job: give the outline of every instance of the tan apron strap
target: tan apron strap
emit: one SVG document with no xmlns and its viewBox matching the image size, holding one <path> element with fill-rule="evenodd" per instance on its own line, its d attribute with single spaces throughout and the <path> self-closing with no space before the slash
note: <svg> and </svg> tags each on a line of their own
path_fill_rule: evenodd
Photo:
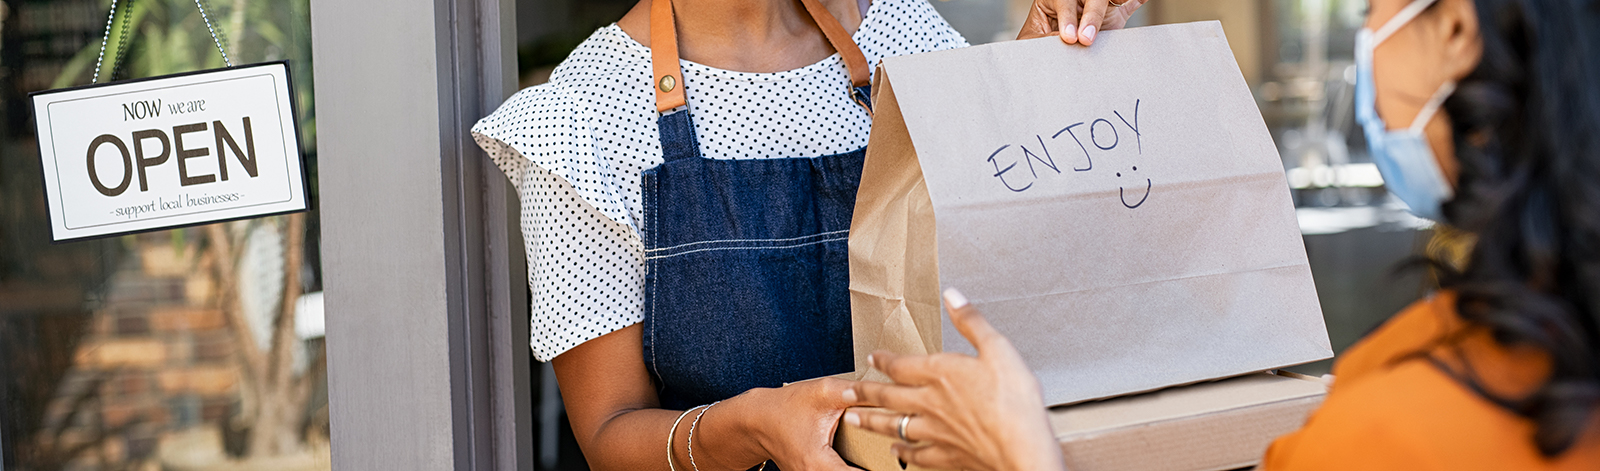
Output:
<svg viewBox="0 0 1600 471">
<path fill-rule="evenodd" d="M 683 79 L 680 65 L 674 15 L 671 0 L 652 0 L 650 19 L 651 56 L 657 109 L 662 113 L 686 104 Z M 870 85 L 870 74 L 865 56 L 837 19 L 816 0 L 801 0 L 803 5 L 824 34 L 828 41 L 841 56 L 848 70 L 853 88 Z"/>
<path fill-rule="evenodd" d="M 867 61 L 860 49 L 843 27 L 841 23 L 817 0 L 800 0 L 826 37 L 829 42 L 840 55 L 847 67 L 853 87 L 870 86 L 870 75 Z"/>
<path fill-rule="evenodd" d="M 678 48 L 673 9 L 671 0 L 653 0 L 651 8 L 650 23 L 650 32 L 652 64 L 654 76 L 654 87 L 658 112 L 665 112 L 686 104 Z"/>
</svg>

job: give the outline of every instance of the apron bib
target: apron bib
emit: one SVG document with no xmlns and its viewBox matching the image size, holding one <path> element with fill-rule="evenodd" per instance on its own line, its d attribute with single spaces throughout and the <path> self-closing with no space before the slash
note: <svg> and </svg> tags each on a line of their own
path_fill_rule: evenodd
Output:
<svg viewBox="0 0 1600 471">
<path fill-rule="evenodd" d="M 642 173 L 643 235 L 647 271 L 644 290 L 643 355 L 664 409 L 681 410 L 722 400 L 756 387 L 780 387 L 783 383 L 852 371 L 853 359 L 848 283 L 847 240 L 865 149 L 823 157 L 746 160 L 713 160 L 700 155 L 688 109 L 666 113 L 685 104 L 670 0 L 655 0 L 651 14 L 651 44 L 663 163 Z M 842 91 L 866 107 L 869 77 L 865 58 L 836 19 L 815 0 L 801 0 L 849 68 L 853 86 Z"/>
</svg>

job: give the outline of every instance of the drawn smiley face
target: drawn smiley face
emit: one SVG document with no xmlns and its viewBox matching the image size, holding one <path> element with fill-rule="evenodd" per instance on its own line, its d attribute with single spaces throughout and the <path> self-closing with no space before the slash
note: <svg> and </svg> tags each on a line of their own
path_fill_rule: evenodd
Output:
<svg viewBox="0 0 1600 471">
<path fill-rule="evenodd" d="M 1128 197 L 1130 193 L 1138 194 L 1135 184 L 1135 190 L 1129 191 L 1123 186 L 1119 185 L 1119 195 L 1123 205 L 1127 208 L 1132 209 L 1140 207 L 1148 198 L 1152 187 L 1152 181 L 1146 178 L 1146 187 L 1143 191 L 1143 195 L 1135 203 L 1130 203 Z M 1138 166 L 1133 166 L 1130 175 L 1138 170 Z M 1123 172 L 1117 172 L 1116 175 L 1119 179 L 1123 176 Z"/>
</svg>

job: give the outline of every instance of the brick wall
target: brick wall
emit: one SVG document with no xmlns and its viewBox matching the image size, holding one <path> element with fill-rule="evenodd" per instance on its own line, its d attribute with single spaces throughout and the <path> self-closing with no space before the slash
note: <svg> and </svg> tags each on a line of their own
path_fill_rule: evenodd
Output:
<svg viewBox="0 0 1600 471">
<path fill-rule="evenodd" d="M 241 372 L 234 354 L 235 344 L 224 313 L 216 308 L 209 275 L 196 272 L 196 247 L 174 245 L 167 236 L 137 236 L 134 248 L 110 279 L 103 299 L 92 312 L 89 323 L 72 354 L 72 364 L 47 407 L 44 423 L 46 431 L 61 427 L 60 435 L 40 434 L 46 448 L 60 451 L 86 443 L 91 448 L 71 462 L 67 469 L 105 469 L 105 464 L 115 463 L 137 469 L 156 466 L 156 455 L 161 439 L 176 432 L 223 424 L 240 404 Z"/>
</svg>

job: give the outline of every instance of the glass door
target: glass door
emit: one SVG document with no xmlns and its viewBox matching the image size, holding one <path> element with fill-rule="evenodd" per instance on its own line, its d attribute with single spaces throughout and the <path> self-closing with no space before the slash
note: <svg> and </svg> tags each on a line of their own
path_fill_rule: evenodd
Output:
<svg viewBox="0 0 1600 471">
<path fill-rule="evenodd" d="M 318 211 L 52 245 L 29 92 L 89 84 L 98 60 L 102 82 L 223 67 L 198 7 L 205 7 L 236 65 L 286 59 L 290 62 L 315 206 L 316 155 L 308 0 L 233 0 L 197 3 L 193 0 L 119 0 L 115 20 L 107 22 L 110 0 L 0 0 L 0 450 L 5 470 L 284 469 L 330 469 Z M 101 40 L 109 31 L 109 41 L 102 57 Z"/>
</svg>

